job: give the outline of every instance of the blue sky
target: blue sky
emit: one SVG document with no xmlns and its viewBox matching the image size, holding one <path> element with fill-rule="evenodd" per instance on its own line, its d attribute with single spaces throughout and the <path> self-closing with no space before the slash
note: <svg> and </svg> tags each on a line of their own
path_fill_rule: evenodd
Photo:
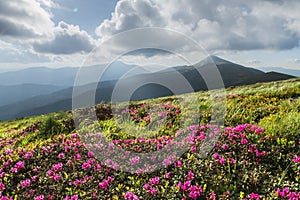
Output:
<svg viewBox="0 0 300 200">
<path fill-rule="evenodd" d="M 208 54 L 214 54 L 226 59 L 251 67 L 282 67 L 294 69 L 300 69 L 300 49 L 299 45 L 300 35 L 300 1 L 296 0 L 285 1 L 281 0 L 256 0 L 252 1 L 224 0 L 124 0 L 118 1 L 114 0 L 12 0 L 0 2 L 0 71 L 4 71 L 30 67 L 36 67 L 40 66 L 53 67 L 81 66 L 89 56 L 91 52 L 105 41 L 116 34 L 136 28 L 153 27 L 165 28 L 169 30 L 178 32 L 198 42 Z M 132 63 L 161 62 L 168 65 L 178 65 L 182 63 L 171 55 L 157 51 L 157 55 L 151 56 L 141 53 L 122 57 L 123 61 Z M 186 47 L 173 35 L 164 35 L 158 36 L 149 32 L 134 38 L 138 41 L 146 38 L 158 42 L 167 42 L 171 48 L 182 49 L 182 56 L 196 57 L 197 53 L 192 48 Z M 130 48 L 135 45 L 126 41 L 118 41 L 114 46 L 107 49 L 107 55 L 100 55 L 101 63 L 111 62 L 106 56 L 117 55 L 121 48 Z M 193 60 L 201 59 L 198 57 Z"/>
</svg>

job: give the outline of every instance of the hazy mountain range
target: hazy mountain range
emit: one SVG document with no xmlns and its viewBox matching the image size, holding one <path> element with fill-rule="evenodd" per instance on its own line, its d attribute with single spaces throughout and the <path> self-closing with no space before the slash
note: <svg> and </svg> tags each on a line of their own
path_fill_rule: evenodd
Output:
<svg viewBox="0 0 300 200">
<path fill-rule="evenodd" d="M 0 120 L 8 120 L 33 115 L 37 115 L 62 110 L 68 110 L 72 109 L 72 100 L 73 86 L 76 76 L 78 68 L 63 68 L 59 69 L 39 68 L 32 68 L 13 72 L 8 72 L 0 74 L 0 90 L 1 94 L 0 107 Z M 155 82 L 138 88 L 131 96 L 131 100 L 145 99 L 171 95 L 173 94 L 168 88 L 154 83 L 163 80 L 169 83 L 174 83 L 175 87 L 179 88 L 179 93 L 185 93 L 184 87 L 181 91 L 182 84 L 178 79 L 178 73 L 187 80 L 192 87 L 193 91 L 207 90 L 208 88 L 201 74 L 211 71 L 212 66 L 208 58 L 192 66 L 181 66 L 171 67 L 164 70 L 153 73 L 142 73 L 138 75 L 122 79 L 121 90 L 125 91 L 124 96 L 119 95 L 117 101 L 127 100 L 126 93 L 127 88 L 138 85 L 143 81 Z M 104 70 L 107 65 L 87 67 L 83 70 L 86 78 L 79 87 L 81 92 L 78 94 L 78 98 L 84 97 L 88 95 L 95 95 L 95 103 L 102 101 L 107 102 L 111 100 L 112 93 L 119 79 L 127 72 L 134 69 L 139 69 L 139 66 L 129 65 L 120 62 L 116 62 L 107 68 L 101 80 L 97 85 L 96 95 L 92 90 L 93 86 L 92 80 L 97 80 L 95 70 Z M 224 82 L 225 87 L 244 85 L 260 82 L 265 82 L 289 79 L 295 77 L 293 76 L 276 72 L 265 72 L 233 63 L 212 55 L 211 59 L 215 62 Z M 218 88 L 221 85 L 216 85 L 212 87 Z"/>
</svg>

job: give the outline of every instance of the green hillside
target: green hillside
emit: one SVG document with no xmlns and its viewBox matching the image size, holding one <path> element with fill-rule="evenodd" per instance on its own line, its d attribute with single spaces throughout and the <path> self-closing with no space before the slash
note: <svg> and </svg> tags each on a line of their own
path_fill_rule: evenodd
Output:
<svg viewBox="0 0 300 200">
<path fill-rule="evenodd" d="M 77 112 L 74 118 L 72 111 L 67 111 L 9 121 L 0 122 L 0 199 L 59 199 L 256 199 L 300 199 L 300 78 L 283 81 L 257 84 L 246 86 L 227 88 L 225 100 L 211 101 L 209 92 L 199 92 L 194 96 L 190 94 L 134 102 L 125 110 L 122 104 L 115 106 L 100 104 L 96 107 L 98 121 L 92 121 L 84 116 L 92 110 L 84 109 Z M 143 157 L 142 153 L 152 153 L 163 148 L 168 152 L 177 151 L 183 140 L 188 147 L 186 151 L 176 157 Z M 220 128 L 210 124 L 211 119 L 215 120 L 215 116 L 224 123 Z M 225 116 L 221 116 L 223 110 L 213 110 L 215 103 L 219 103 L 220 108 L 226 108 Z M 98 141 L 104 136 L 110 140 L 100 148 Z M 142 173 L 143 170 L 154 168 L 158 163 L 163 166 L 156 170 Z M 114 154 L 113 148 L 124 150 L 122 154 Z M 73 119 L 83 122 L 76 129 Z M 103 134 L 90 134 L 101 130 Z M 126 173 L 128 166 L 134 170 Z M 89 149 L 83 146 L 88 143 Z M 215 136 L 215 140 L 208 139 Z"/>
</svg>

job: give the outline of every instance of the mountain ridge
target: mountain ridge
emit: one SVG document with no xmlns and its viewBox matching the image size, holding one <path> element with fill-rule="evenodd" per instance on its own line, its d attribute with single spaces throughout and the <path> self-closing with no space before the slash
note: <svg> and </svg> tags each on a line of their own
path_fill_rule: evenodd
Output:
<svg viewBox="0 0 300 200">
<path fill-rule="evenodd" d="M 204 64 L 200 62 L 194 65 L 188 66 L 179 66 L 153 73 L 145 73 L 138 76 L 134 76 L 122 79 L 124 83 L 120 87 L 124 87 L 123 91 L 132 86 L 139 85 L 142 81 L 150 82 L 154 80 L 164 80 L 170 83 L 178 83 L 175 75 L 179 73 L 189 82 L 195 92 L 203 90 L 219 88 L 221 85 L 208 87 L 200 73 L 210 69 L 212 65 L 217 66 L 224 83 L 225 88 L 235 86 L 246 85 L 261 82 L 266 82 L 289 79 L 295 77 L 278 73 L 265 73 L 259 70 L 233 63 L 217 57 L 212 58 L 217 61 L 215 65 L 211 63 Z M 72 107 L 72 97 L 73 87 L 67 87 L 69 88 L 47 95 L 39 96 L 12 104 L 0 107 L 0 120 L 5 120 L 24 117 L 30 115 L 36 115 L 63 110 L 70 110 Z M 88 95 L 95 95 L 95 103 L 103 101 L 104 102 L 109 102 L 114 88 L 117 83 L 117 80 L 112 80 L 110 81 L 103 81 L 97 84 L 96 92 L 92 90 L 93 84 L 80 86 L 81 93 L 78 95 L 83 98 Z M 173 93 L 164 87 L 156 84 L 149 84 L 140 87 L 133 93 L 130 100 L 138 100 L 150 98 L 154 98 L 172 95 Z M 117 100 L 128 100 L 124 96 Z M 184 94 L 186 91 L 182 91 Z"/>
</svg>

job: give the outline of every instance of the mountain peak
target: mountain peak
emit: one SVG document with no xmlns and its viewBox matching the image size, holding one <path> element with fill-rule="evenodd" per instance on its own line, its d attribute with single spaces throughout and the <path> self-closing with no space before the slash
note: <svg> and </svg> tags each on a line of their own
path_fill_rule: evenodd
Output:
<svg viewBox="0 0 300 200">
<path fill-rule="evenodd" d="M 230 62 L 226 60 L 214 55 L 210 55 L 208 58 L 209 60 L 209 58 L 215 62 L 216 63 L 228 63 Z"/>
</svg>

